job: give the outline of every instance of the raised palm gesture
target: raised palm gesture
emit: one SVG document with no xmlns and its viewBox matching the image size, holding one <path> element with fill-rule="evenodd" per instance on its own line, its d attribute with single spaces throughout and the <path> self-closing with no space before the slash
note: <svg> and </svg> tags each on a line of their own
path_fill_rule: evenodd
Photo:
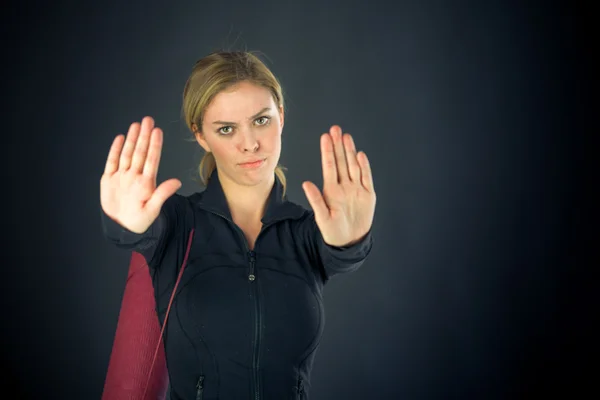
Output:
<svg viewBox="0 0 600 400">
<path fill-rule="evenodd" d="M 164 202 L 180 188 L 182 184 L 178 179 L 171 179 L 164 182 L 157 188 L 156 181 L 162 148 L 163 138 L 162 130 L 154 125 L 154 120 L 150 117 L 145 117 L 140 124 L 136 122 L 131 124 L 126 138 L 122 135 L 118 135 L 113 142 L 106 163 L 105 169 L 100 182 L 101 206 L 105 213 L 122 226 L 136 233 L 144 233 L 157 218 Z"/>
<path fill-rule="evenodd" d="M 323 190 L 322 194 L 314 183 L 306 181 L 302 186 L 315 215 L 315 219 L 324 240 L 329 245 L 339 247 L 347 246 L 359 241 L 368 233 L 373 222 L 376 200 L 371 171 L 366 153 L 357 151 L 351 135 L 347 134 L 342 135 L 341 127 L 334 125 L 329 132 L 322 135 L 320 140 L 323 176 Z"/>
</svg>

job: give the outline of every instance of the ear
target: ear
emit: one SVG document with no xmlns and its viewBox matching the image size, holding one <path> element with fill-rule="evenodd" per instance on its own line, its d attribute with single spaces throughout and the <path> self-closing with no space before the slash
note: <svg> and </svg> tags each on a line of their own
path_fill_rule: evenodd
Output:
<svg viewBox="0 0 600 400">
<path fill-rule="evenodd" d="M 197 129 L 197 125 L 193 123 L 192 127 L 196 140 L 199 144 L 206 152 L 211 152 L 210 147 L 205 139 L 203 134 L 201 131 Z"/>
<path fill-rule="evenodd" d="M 280 121 L 280 127 L 283 128 L 284 126 L 284 110 L 283 106 L 281 106 L 279 107 Z"/>
</svg>

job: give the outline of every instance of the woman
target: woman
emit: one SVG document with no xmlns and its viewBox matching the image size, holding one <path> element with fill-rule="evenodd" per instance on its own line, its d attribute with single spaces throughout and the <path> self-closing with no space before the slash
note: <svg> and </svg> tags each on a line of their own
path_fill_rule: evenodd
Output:
<svg viewBox="0 0 600 400">
<path fill-rule="evenodd" d="M 112 144 L 101 181 L 101 200 L 104 234 L 109 241 L 122 248 L 142 253 L 147 262 L 152 281 L 159 319 L 162 324 L 175 283 L 185 258 L 190 232 L 195 229 L 188 256 L 164 332 L 164 349 L 170 384 L 170 399 L 308 399 L 311 370 L 324 326 L 322 291 L 324 284 L 335 274 L 356 270 L 364 261 L 372 247 L 371 229 L 376 201 L 370 167 L 365 153 L 357 152 L 351 136 L 334 126 L 320 138 L 324 184 L 322 193 L 311 181 L 302 184 L 312 212 L 286 199 L 286 180 L 279 162 L 284 121 L 284 102 L 280 85 L 269 69 L 251 52 L 221 52 L 211 54 L 197 62 L 185 86 L 182 104 L 186 123 L 205 153 L 198 170 L 206 187 L 205 191 L 186 196 L 175 193 L 182 185 L 178 179 L 170 179 L 155 187 L 162 146 L 162 132 L 150 117 L 131 125 L 126 137 L 118 135 Z"/>
</svg>

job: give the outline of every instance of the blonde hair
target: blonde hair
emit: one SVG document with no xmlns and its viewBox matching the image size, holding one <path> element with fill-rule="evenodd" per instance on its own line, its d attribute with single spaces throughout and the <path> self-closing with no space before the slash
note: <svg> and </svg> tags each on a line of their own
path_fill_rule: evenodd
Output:
<svg viewBox="0 0 600 400">
<path fill-rule="evenodd" d="M 209 54 L 196 62 L 184 88 L 183 97 L 183 114 L 188 128 L 195 134 L 201 131 L 202 124 L 206 108 L 217 94 L 242 81 L 246 81 L 270 90 L 277 106 L 284 108 L 284 102 L 282 88 L 278 80 L 269 69 L 253 52 L 245 51 L 230 52 L 220 51 Z M 216 167 L 216 162 L 212 152 L 207 152 L 203 155 L 198 168 L 198 172 L 203 184 L 207 186 L 210 176 Z M 278 164 L 275 170 L 276 175 L 282 183 L 284 196 L 286 187 L 286 178 L 284 172 L 284 167 Z"/>
</svg>

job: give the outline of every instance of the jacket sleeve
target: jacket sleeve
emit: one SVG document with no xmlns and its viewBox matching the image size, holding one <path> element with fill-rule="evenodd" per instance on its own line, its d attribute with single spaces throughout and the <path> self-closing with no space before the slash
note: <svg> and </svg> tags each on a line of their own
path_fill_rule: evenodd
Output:
<svg viewBox="0 0 600 400">
<path fill-rule="evenodd" d="M 310 245 L 310 249 L 323 277 L 323 280 L 326 281 L 336 274 L 352 272 L 357 270 L 364 262 L 371 251 L 373 243 L 372 227 L 369 231 L 359 242 L 347 247 L 337 247 L 329 245 L 325 242 L 317 225 L 312 212 L 308 221 L 308 238 Z"/>
<path fill-rule="evenodd" d="M 158 263 L 166 244 L 173 233 L 180 219 L 180 214 L 184 211 L 178 206 L 180 195 L 175 194 L 164 202 L 159 215 L 150 227 L 143 233 L 135 233 L 122 226 L 107 215 L 100 206 L 102 231 L 105 238 L 108 242 L 119 248 L 136 252 L 142 254 L 149 265 Z"/>
</svg>

